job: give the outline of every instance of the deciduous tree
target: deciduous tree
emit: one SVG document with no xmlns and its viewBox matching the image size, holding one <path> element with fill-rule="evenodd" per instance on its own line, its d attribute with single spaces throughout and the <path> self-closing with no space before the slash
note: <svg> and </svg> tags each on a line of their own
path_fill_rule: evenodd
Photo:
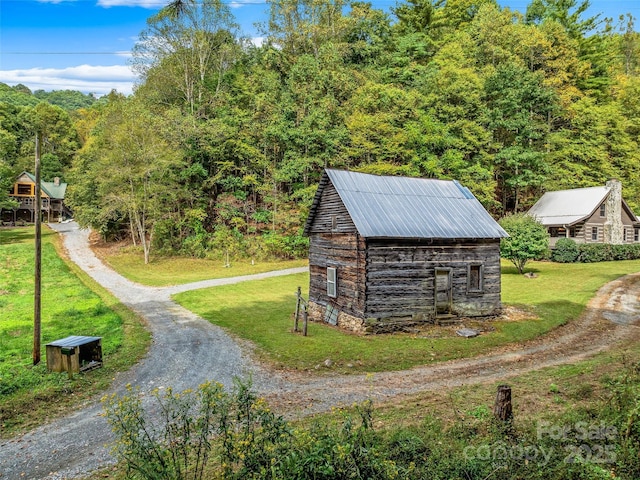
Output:
<svg viewBox="0 0 640 480">
<path fill-rule="evenodd" d="M 520 274 L 524 273 L 524 268 L 527 262 L 531 260 L 540 259 L 549 248 L 549 237 L 545 227 L 532 217 L 521 213 L 504 216 L 499 223 L 510 236 L 502 239 L 500 245 L 500 257 L 510 260 L 514 265 Z"/>
</svg>

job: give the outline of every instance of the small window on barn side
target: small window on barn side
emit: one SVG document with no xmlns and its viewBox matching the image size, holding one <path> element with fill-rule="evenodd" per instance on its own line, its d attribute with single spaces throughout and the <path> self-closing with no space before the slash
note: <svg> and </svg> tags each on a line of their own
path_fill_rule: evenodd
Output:
<svg viewBox="0 0 640 480">
<path fill-rule="evenodd" d="M 337 215 L 331 215 L 331 229 L 332 231 L 336 231 L 338 227 L 338 222 Z"/>
<path fill-rule="evenodd" d="M 591 240 L 596 241 L 598 240 L 598 227 L 592 227 L 591 234 Z"/>
<path fill-rule="evenodd" d="M 334 267 L 327 267 L 327 295 L 332 298 L 337 298 L 337 269 Z"/>
<path fill-rule="evenodd" d="M 604 203 L 600 205 L 600 217 L 605 217 L 606 215 L 606 203 L 605 205 Z"/>
<path fill-rule="evenodd" d="M 483 266 L 480 264 L 473 264 L 468 266 L 468 292 L 482 292 L 483 288 Z"/>
</svg>

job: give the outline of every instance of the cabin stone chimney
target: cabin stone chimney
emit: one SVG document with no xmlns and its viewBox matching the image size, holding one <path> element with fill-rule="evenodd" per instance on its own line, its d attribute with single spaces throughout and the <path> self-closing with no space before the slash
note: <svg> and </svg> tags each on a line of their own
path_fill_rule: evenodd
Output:
<svg viewBox="0 0 640 480">
<path fill-rule="evenodd" d="M 54 177 L 54 182 L 53 182 L 55 186 L 60 186 L 60 177 Z"/>
<path fill-rule="evenodd" d="M 616 179 L 612 179 L 606 182 L 606 186 L 609 190 L 609 194 L 605 202 L 605 216 L 606 218 L 604 226 L 604 242 L 612 244 L 623 244 L 623 233 L 624 227 L 622 221 L 622 185 L 620 181 Z"/>
</svg>

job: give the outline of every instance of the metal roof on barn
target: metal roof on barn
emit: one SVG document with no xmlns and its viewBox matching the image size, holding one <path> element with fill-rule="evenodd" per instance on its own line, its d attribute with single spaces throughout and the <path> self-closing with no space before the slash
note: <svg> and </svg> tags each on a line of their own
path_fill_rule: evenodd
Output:
<svg viewBox="0 0 640 480">
<path fill-rule="evenodd" d="M 374 175 L 348 171 L 326 169 L 315 197 L 305 229 L 305 234 L 309 234 L 324 189 L 331 181 L 361 236 L 369 238 L 451 239 L 474 239 L 501 238 L 509 236 L 484 208 L 468 189 L 456 181 Z"/>
</svg>

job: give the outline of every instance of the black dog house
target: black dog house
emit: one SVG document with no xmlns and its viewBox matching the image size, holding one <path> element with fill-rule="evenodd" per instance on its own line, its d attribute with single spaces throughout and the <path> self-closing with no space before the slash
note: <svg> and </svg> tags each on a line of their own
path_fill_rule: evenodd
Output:
<svg viewBox="0 0 640 480">
<path fill-rule="evenodd" d="M 102 366 L 102 358 L 101 337 L 75 336 L 70 336 L 65 338 L 46 344 L 47 367 L 49 371 L 56 372 L 64 372 L 68 371 L 68 362 L 70 362 L 71 368 L 71 372 L 77 373 Z"/>
</svg>

